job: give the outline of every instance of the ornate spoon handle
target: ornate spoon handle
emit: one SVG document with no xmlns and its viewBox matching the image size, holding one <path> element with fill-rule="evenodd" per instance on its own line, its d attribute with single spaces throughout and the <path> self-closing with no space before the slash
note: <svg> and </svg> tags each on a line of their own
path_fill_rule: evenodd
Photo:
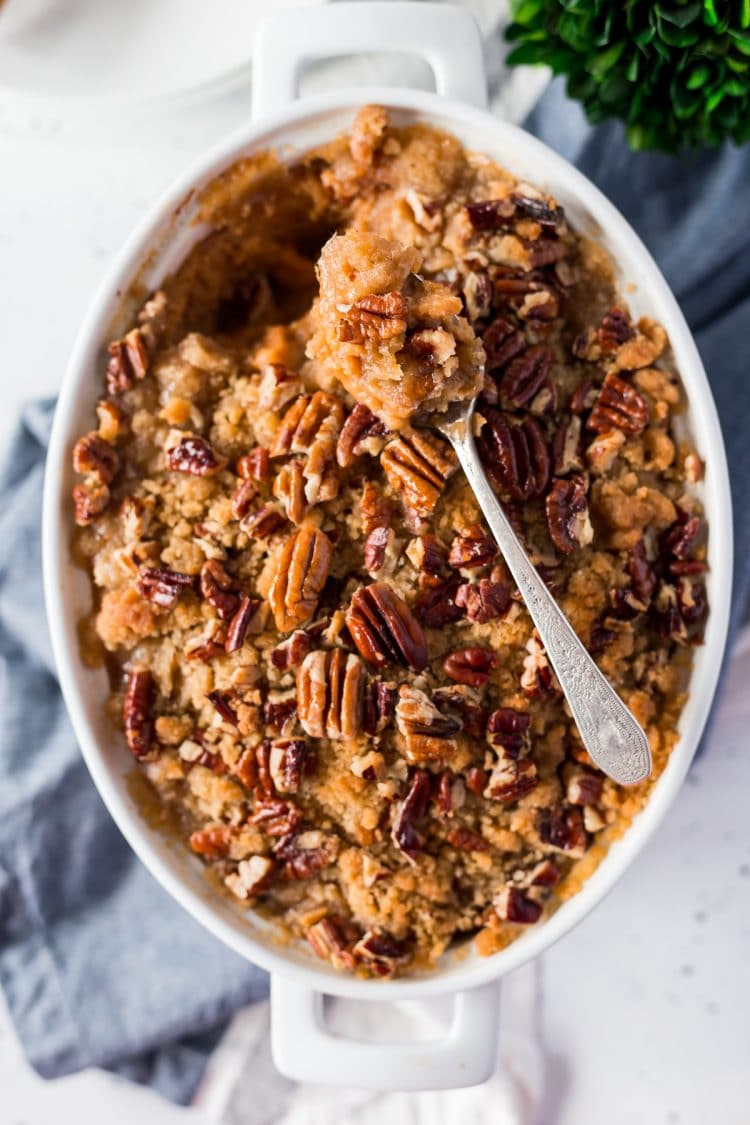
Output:
<svg viewBox="0 0 750 1125">
<path fill-rule="evenodd" d="M 451 442 L 470 485 L 525 602 L 565 696 L 587 752 L 599 768 L 619 784 L 633 784 L 645 779 L 651 771 L 651 754 L 645 733 L 599 669 L 560 609 L 525 552 L 486 478 L 472 435 L 469 415 L 457 423 L 440 425 L 437 421 L 433 422 Z"/>
</svg>

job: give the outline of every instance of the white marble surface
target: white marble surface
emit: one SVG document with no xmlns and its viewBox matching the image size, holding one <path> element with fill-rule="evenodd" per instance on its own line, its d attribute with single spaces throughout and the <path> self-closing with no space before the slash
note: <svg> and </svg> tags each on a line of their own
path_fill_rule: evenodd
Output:
<svg viewBox="0 0 750 1125">
<path fill-rule="evenodd" d="M 745 638 L 708 752 L 695 767 L 667 821 L 614 893 L 578 930 L 507 984 L 503 1052 L 508 1076 L 487 1089 L 385 1104 L 353 1094 L 334 1105 L 318 1091 L 281 1095 L 287 1123 L 417 1123 L 522 1121 L 539 1125 L 631 1125 L 635 1121 L 667 1125 L 749 1125 L 750 1061 L 750 831 L 746 795 L 750 789 L 750 703 L 745 687 L 750 673 L 750 638 Z M 149 119 L 66 121 L 58 108 L 35 110 L 0 97 L 0 336 L 2 340 L 0 444 L 4 447 L 22 401 L 56 392 L 79 321 L 108 260 L 139 216 L 195 154 L 245 117 L 249 94 L 240 91 L 219 102 Z M 263 1036 L 263 1010 L 240 1019 L 221 1061 L 201 1093 L 201 1108 L 183 1110 L 95 1071 L 48 1085 L 35 1077 L 24 1063 L 4 1011 L 0 1011 L 0 1120 L 8 1125 L 124 1125 L 137 1118 L 151 1125 L 222 1120 L 247 1125 L 283 1118 L 258 1115 L 258 1090 L 243 1073 L 247 1050 Z"/>
</svg>

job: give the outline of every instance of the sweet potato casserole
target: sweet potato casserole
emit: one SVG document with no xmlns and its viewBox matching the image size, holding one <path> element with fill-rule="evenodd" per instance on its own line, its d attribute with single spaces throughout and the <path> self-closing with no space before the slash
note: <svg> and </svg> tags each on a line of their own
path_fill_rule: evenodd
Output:
<svg viewBox="0 0 750 1125">
<path fill-rule="evenodd" d="M 446 441 L 415 423 L 417 413 L 478 393 L 477 441 L 490 479 L 533 560 L 581 637 L 648 734 L 658 775 L 674 743 L 692 651 L 706 616 L 705 530 L 691 487 L 703 470 L 679 423 L 685 401 L 662 328 L 649 318 L 633 323 L 604 251 L 571 228 L 557 202 L 447 135 L 423 125 L 393 127 L 383 109 L 366 107 L 347 136 L 284 165 L 270 153 L 240 161 L 211 183 L 199 199 L 206 234 L 110 348 L 97 426 L 74 447 L 76 556 L 91 572 L 95 605 L 81 629 L 85 659 L 110 669 L 110 712 L 154 791 L 164 820 L 203 861 L 212 880 L 237 901 L 276 920 L 279 935 L 305 938 L 318 956 L 351 973 L 387 976 L 430 966 L 450 946 L 473 935 L 484 954 L 501 948 L 579 887 L 645 801 L 651 782 L 626 791 L 605 778 L 588 760 L 538 638 Z"/>
</svg>

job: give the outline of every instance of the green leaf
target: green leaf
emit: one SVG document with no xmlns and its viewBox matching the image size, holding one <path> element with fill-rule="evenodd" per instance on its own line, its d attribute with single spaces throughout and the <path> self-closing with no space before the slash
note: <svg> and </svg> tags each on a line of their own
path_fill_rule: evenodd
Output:
<svg viewBox="0 0 750 1125">
<path fill-rule="evenodd" d="M 637 52 L 634 52 L 626 68 L 626 74 L 629 82 L 633 83 L 637 82 L 641 57 Z"/>
<path fill-rule="evenodd" d="M 698 63 L 691 71 L 686 83 L 687 89 L 694 90 L 701 88 L 711 78 L 712 72 L 711 66 L 707 63 Z"/>
<path fill-rule="evenodd" d="M 537 65 L 546 62 L 546 48 L 545 44 L 532 43 L 522 43 L 511 51 L 508 55 L 506 60 L 508 64 L 512 66 L 519 65 Z"/>
<path fill-rule="evenodd" d="M 545 6 L 545 0 L 515 0 L 512 7 L 512 17 L 514 22 L 523 25 L 530 24 L 541 13 Z"/>
<path fill-rule="evenodd" d="M 733 46 L 743 54 L 750 55 L 750 34 L 744 34 L 740 32 L 736 32 L 730 31 L 729 34 L 733 42 Z"/>
<path fill-rule="evenodd" d="M 661 18 L 670 22 L 681 28 L 685 27 L 698 17 L 701 13 L 703 9 L 703 5 L 702 0 L 696 2 L 676 7 L 663 4 L 656 5 L 657 11 Z"/>
<path fill-rule="evenodd" d="M 618 43 L 614 44 L 605 51 L 599 53 L 592 58 L 589 62 L 589 71 L 595 78 L 600 79 L 604 77 L 614 66 L 620 58 L 626 46 L 626 42 L 622 40 Z"/>
<path fill-rule="evenodd" d="M 668 45 L 682 48 L 693 45 L 700 41 L 701 36 L 699 31 L 695 29 L 677 27 L 661 21 L 659 23 L 659 35 L 662 41 Z"/>
<path fill-rule="evenodd" d="M 703 14 L 704 22 L 713 27 L 717 26 L 720 18 L 716 10 L 715 0 L 703 0 Z"/>
<path fill-rule="evenodd" d="M 750 28 L 750 0 L 741 0 L 740 25 L 743 28 Z"/>
</svg>

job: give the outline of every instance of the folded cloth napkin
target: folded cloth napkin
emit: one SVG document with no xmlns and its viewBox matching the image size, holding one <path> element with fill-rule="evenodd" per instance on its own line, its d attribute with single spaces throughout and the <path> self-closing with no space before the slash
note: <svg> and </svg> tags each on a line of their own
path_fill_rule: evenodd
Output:
<svg viewBox="0 0 750 1125">
<path fill-rule="evenodd" d="M 218 1031 L 231 1013 L 266 992 L 265 977 L 205 933 L 166 896 L 136 860 L 110 820 L 84 768 L 55 681 L 44 619 L 40 566 L 39 531 L 43 462 L 53 404 L 45 403 L 27 408 L 0 483 L 0 838 L 0 984 L 28 1058 L 40 1073 L 51 1078 L 91 1065 L 104 1066 L 157 1089 L 177 1101 L 188 1101 Z M 736 513 L 736 572 L 733 625 L 740 619 L 750 584 L 750 522 L 744 516 L 750 497 L 750 383 L 745 374 L 744 343 L 750 336 L 750 151 L 729 148 L 679 159 L 629 153 L 619 124 L 590 129 L 555 82 L 530 117 L 529 127 L 580 166 L 626 214 L 662 265 L 695 330 L 721 414 L 729 456 Z"/>
</svg>

